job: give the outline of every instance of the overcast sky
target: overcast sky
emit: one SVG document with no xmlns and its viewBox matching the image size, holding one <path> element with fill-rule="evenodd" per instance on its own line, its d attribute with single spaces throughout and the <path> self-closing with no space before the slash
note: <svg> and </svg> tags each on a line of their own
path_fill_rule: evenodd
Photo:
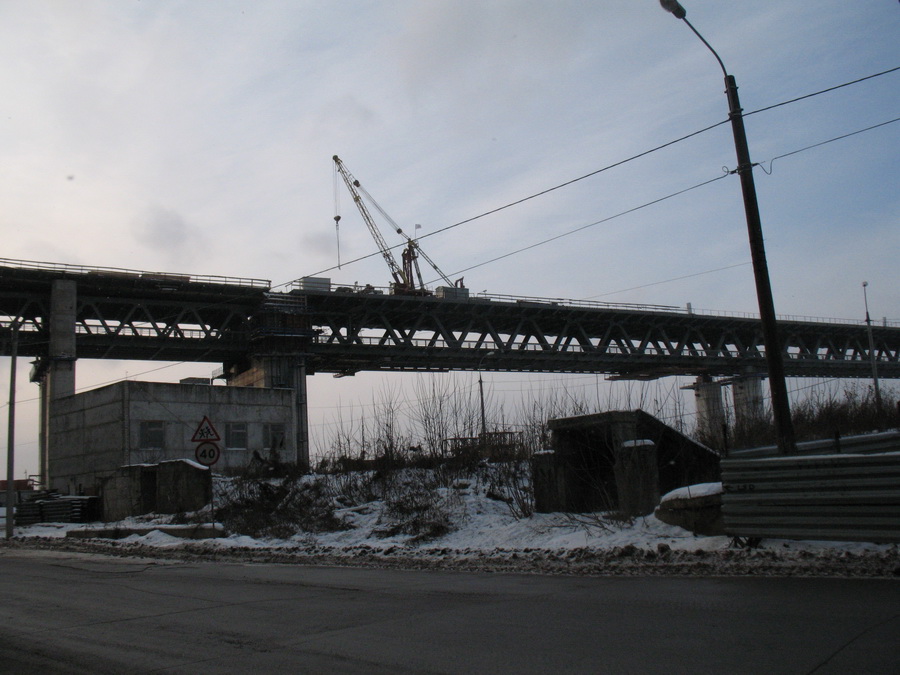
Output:
<svg viewBox="0 0 900 675">
<path fill-rule="evenodd" d="M 0 0 L 0 231 L 3 233 L 2 258 L 270 279 L 275 284 L 318 273 L 339 282 L 386 285 L 391 278 L 380 256 L 332 269 L 338 263 L 332 155 L 337 154 L 394 220 L 410 231 L 419 222 L 422 248 L 453 278 L 463 272 L 472 291 L 756 312 L 739 180 L 734 175 L 621 217 L 615 215 L 723 175 L 735 166 L 733 142 L 728 124 L 511 208 L 430 237 L 429 233 L 605 167 L 726 119 L 727 103 L 717 62 L 685 24 L 661 10 L 656 0 L 176 1 Z M 872 316 L 900 319 L 900 122 L 774 161 L 771 175 L 755 170 L 777 313 L 863 319 L 861 282 L 867 279 Z M 739 85 L 744 111 L 759 109 L 900 65 L 900 3 L 895 0 L 685 1 L 689 19 L 716 49 Z M 746 118 L 751 155 L 768 170 L 770 159 L 900 117 L 900 71 Z M 346 261 L 375 251 L 374 243 L 341 185 L 340 257 Z M 352 399 L 365 378 L 313 382 L 311 406 Z M 152 368 L 152 364 L 79 364 L 79 387 Z M 473 267 L 523 247 L 606 219 L 604 222 L 500 261 Z M 20 396 L 36 396 L 36 387 L 23 381 Z M 34 443 L 29 429 L 19 432 L 23 446 Z M 192 373 L 208 374 L 211 367 L 193 366 Z M 165 379 L 181 368 L 147 378 Z"/>
</svg>

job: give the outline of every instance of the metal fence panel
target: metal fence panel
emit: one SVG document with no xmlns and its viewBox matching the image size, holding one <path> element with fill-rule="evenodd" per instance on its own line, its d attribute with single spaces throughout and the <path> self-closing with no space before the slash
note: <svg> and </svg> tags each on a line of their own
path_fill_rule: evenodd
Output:
<svg viewBox="0 0 900 675">
<path fill-rule="evenodd" d="M 876 454 L 840 454 L 723 460 L 723 518 L 726 533 L 733 536 L 881 542 L 900 542 L 900 451 Z"/>
</svg>

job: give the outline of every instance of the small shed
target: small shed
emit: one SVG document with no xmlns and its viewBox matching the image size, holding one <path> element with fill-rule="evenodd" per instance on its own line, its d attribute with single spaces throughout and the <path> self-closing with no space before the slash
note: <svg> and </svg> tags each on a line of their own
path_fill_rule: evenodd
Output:
<svg viewBox="0 0 900 675">
<path fill-rule="evenodd" d="M 124 466 L 103 481 L 101 489 L 103 520 L 108 522 L 121 520 L 128 517 L 152 513 L 163 513 L 170 514 L 200 510 L 210 502 L 212 493 L 212 482 L 210 469 L 190 460 L 181 459 L 161 462 L 157 464 L 144 464 Z"/>
<path fill-rule="evenodd" d="M 659 501 L 659 496 L 681 486 L 720 480 L 719 454 L 642 410 L 617 411 L 549 420 L 552 451 L 535 454 L 533 461 L 535 507 L 538 512 L 567 512 L 620 511 L 631 516 L 648 514 Z"/>
</svg>

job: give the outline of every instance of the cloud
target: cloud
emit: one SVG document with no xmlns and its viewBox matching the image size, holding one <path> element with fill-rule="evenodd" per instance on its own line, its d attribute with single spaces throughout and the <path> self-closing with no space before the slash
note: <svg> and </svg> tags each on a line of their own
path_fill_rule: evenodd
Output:
<svg viewBox="0 0 900 675">
<path fill-rule="evenodd" d="M 193 259 L 203 258 L 209 246 L 209 240 L 199 228 L 187 222 L 182 215 L 173 210 L 158 206 L 152 206 L 136 219 L 132 231 L 135 238 L 140 244 L 153 250 L 164 264 L 178 266 L 188 263 Z"/>
</svg>

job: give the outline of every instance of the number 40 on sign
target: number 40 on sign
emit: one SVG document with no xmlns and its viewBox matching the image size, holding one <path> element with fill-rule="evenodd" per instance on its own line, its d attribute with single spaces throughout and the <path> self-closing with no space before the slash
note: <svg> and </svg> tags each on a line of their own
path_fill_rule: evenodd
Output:
<svg viewBox="0 0 900 675">
<path fill-rule="evenodd" d="M 202 442 L 196 447 L 195 454 L 197 461 L 205 466 L 212 466 L 219 460 L 221 453 L 219 446 L 217 444 L 210 442 Z"/>
</svg>

